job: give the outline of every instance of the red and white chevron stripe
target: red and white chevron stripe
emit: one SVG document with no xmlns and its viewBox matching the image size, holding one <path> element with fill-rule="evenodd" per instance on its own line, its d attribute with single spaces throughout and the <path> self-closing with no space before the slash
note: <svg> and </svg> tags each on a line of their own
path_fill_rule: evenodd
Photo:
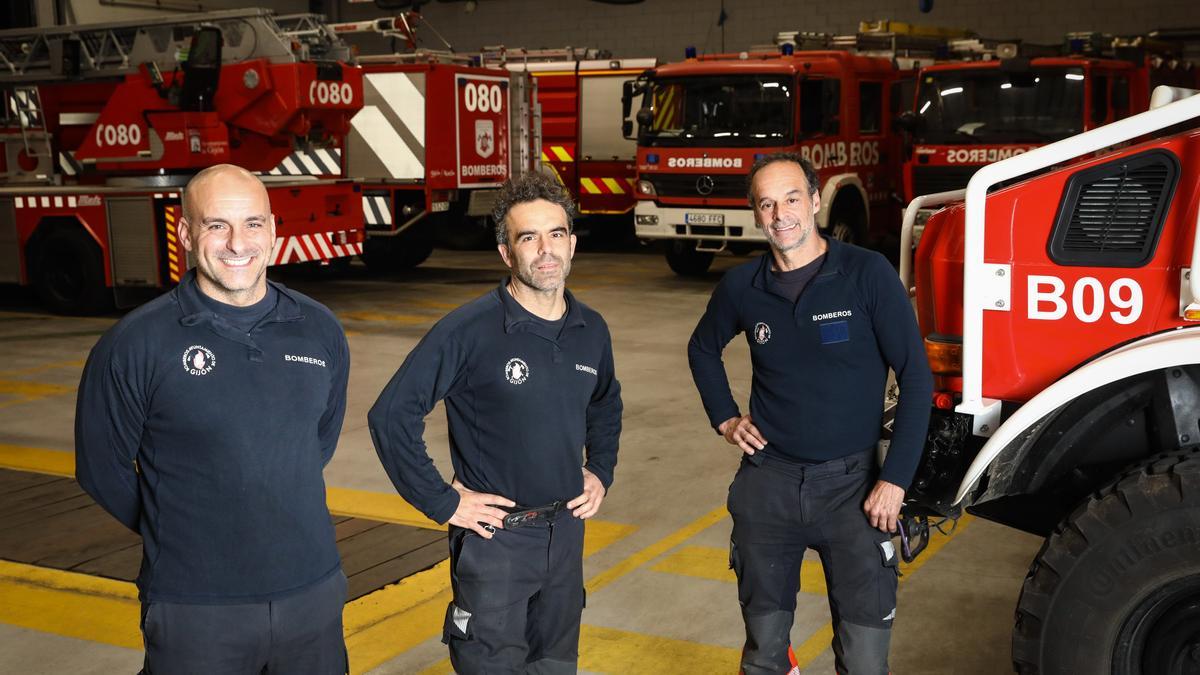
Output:
<svg viewBox="0 0 1200 675">
<path fill-rule="evenodd" d="M 344 231 L 307 234 L 295 236 L 278 237 L 272 254 L 270 264 L 275 265 L 339 258 L 362 254 L 363 243 L 335 243 L 348 241 L 350 234 Z"/>
</svg>

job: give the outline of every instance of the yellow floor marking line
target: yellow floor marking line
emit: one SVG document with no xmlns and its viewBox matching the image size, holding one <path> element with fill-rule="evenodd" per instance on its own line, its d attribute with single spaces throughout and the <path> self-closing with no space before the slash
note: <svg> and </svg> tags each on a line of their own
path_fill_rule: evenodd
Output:
<svg viewBox="0 0 1200 675">
<path fill-rule="evenodd" d="M 426 517 L 397 494 L 393 493 L 389 494 L 334 487 L 326 488 L 327 503 L 330 511 L 338 515 L 364 518 L 430 529 L 445 530 L 445 525 L 439 525 Z"/>
<path fill-rule="evenodd" d="M 593 519 L 586 522 L 583 555 L 587 557 L 628 536 L 637 530 L 637 526 Z"/>
<path fill-rule="evenodd" d="M 378 312 L 372 311 L 354 311 L 352 312 L 345 312 L 338 315 L 341 320 L 346 321 L 379 322 L 384 322 L 408 324 L 421 324 L 432 323 L 438 318 L 430 315 L 422 315 Z"/>
<path fill-rule="evenodd" d="M 362 673 L 376 667 L 405 651 L 437 635 L 441 631 L 447 606 L 451 597 L 449 585 L 449 560 L 347 604 L 343 616 L 344 626 L 352 673 Z"/>
<path fill-rule="evenodd" d="M 0 561 L 0 618 L 0 622 L 40 631 L 140 650 L 143 646 L 139 629 L 140 611 L 136 589 L 133 584 L 80 574 L 48 569 L 5 561 Z"/>
<path fill-rule="evenodd" d="M 0 380 L 0 395 L 9 395 L 17 398 L 0 402 L 0 408 L 23 404 L 58 395 L 73 394 L 77 387 L 19 380 Z"/>
<path fill-rule="evenodd" d="M 700 532 L 727 517 L 728 513 L 725 507 L 721 506 L 662 539 L 644 548 L 587 581 L 585 587 L 589 593 L 593 593 L 619 578 L 635 570 L 686 541 Z"/>
<path fill-rule="evenodd" d="M 581 628 L 578 669 L 585 671 L 621 675 L 659 675 L 663 673 L 687 673 L 695 675 L 706 673 L 726 675 L 737 671 L 740 650 L 706 644 L 584 624 Z M 453 672 L 448 658 L 443 660 L 419 672 L 419 675 L 448 675 Z"/>
<path fill-rule="evenodd" d="M 581 670 L 622 675 L 656 675 L 662 673 L 732 673 L 737 667 L 740 650 L 607 628 L 586 625 L 581 627 L 580 666 Z"/>
<path fill-rule="evenodd" d="M 133 649 L 141 649 L 143 645 L 139 629 L 140 609 L 135 584 L 69 572 L 4 561 L 0 561 L 0 594 L 5 600 L 0 606 L 0 621 L 31 629 Z M 399 645 L 406 649 L 429 637 L 413 641 L 395 627 L 397 616 L 411 618 L 409 610 L 424 610 L 423 614 L 437 613 L 437 621 L 422 622 L 440 627 L 448 598 L 448 561 L 347 604 L 343 612 L 344 630 L 354 670 L 360 672 L 376 666 L 391 657 Z"/>
<path fill-rule="evenodd" d="M 75 471 L 74 453 L 6 444 L 0 444 L 0 468 L 26 471 L 68 477 L 74 477 Z"/>
<path fill-rule="evenodd" d="M 446 608 L 452 597 L 449 585 L 448 560 L 434 567 L 347 605 L 346 615 L 347 642 L 353 673 L 365 672 L 386 662 L 425 641 L 437 637 L 442 630 Z M 584 550 L 585 557 L 636 531 L 635 526 L 592 520 L 586 526 Z M 351 608 L 358 603 L 364 603 L 362 607 Z M 443 666 L 449 672 L 448 659 Z M 403 589 L 412 582 L 407 591 Z"/>
<path fill-rule="evenodd" d="M 0 622 L 123 647 L 140 648 L 139 613 L 135 585 L 79 574 L 0 561 L 0 588 Z M 347 604 L 344 617 L 347 644 L 354 672 L 364 672 L 439 634 L 450 597 L 448 560 Z M 332 513 L 428 528 L 441 529 L 396 495 L 329 487 L 327 498 Z M 0 467 L 70 477 L 74 475 L 74 453 L 0 444 Z M 636 526 L 591 519 L 585 533 L 585 555 L 590 555 L 637 531 Z M 94 621 L 92 617 L 103 615 L 104 621 Z"/>
<path fill-rule="evenodd" d="M 328 508 L 332 514 L 369 519 L 429 529 L 442 530 L 446 527 L 430 520 L 396 494 L 379 493 L 345 488 L 330 487 L 326 490 Z M 0 468 L 71 477 L 75 475 L 74 452 L 0 444 Z M 637 530 L 637 526 L 594 519 L 588 522 L 585 532 L 584 556 L 590 555 L 624 538 Z"/>
<path fill-rule="evenodd" d="M 826 623 L 800 645 L 793 645 L 793 650 L 800 668 L 802 670 L 825 651 L 830 648 L 834 633 L 831 623 Z"/>
<path fill-rule="evenodd" d="M 972 516 L 964 514 L 958 520 L 954 531 L 949 535 L 932 532 L 930 541 L 925 551 L 912 564 L 901 561 L 900 566 L 901 576 L 898 582 L 903 583 L 935 555 L 951 540 L 960 534 L 973 520 Z M 801 671 L 828 648 L 833 636 L 833 630 L 831 624 L 827 624 L 811 636 L 802 645 L 793 648 Z"/>
<path fill-rule="evenodd" d="M 725 548 L 698 546 L 686 546 L 661 560 L 650 569 L 656 571 L 732 583 L 736 583 L 736 576 L 728 566 L 729 551 Z M 819 560 L 804 559 L 802 563 L 800 575 L 801 583 L 801 591 L 822 595 L 826 594 L 826 583 L 822 566 Z"/>
<path fill-rule="evenodd" d="M 444 530 L 446 526 L 440 525 L 429 519 L 396 494 L 387 494 L 342 488 L 330 487 L 327 491 L 327 501 L 330 512 L 335 514 L 394 523 L 427 529 Z M 627 536 L 636 530 L 637 526 L 598 520 L 589 520 L 585 532 L 584 556 L 590 555 Z"/>
<path fill-rule="evenodd" d="M 19 377 L 33 375 L 52 370 L 64 368 L 82 368 L 86 362 L 85 358 L 65 361 L 53 362 L 40 365 L 14 370 L 4 371 L 0 371 L 0 377 Z"/>
<path fill-rule="evenodd" d="M 410 304 L 434 309 L 451 310 L 459 307 L 461 303 L 457 304 L 418 298 L 413 298 L 405 300 L 405 304 Z"/>
</svg>

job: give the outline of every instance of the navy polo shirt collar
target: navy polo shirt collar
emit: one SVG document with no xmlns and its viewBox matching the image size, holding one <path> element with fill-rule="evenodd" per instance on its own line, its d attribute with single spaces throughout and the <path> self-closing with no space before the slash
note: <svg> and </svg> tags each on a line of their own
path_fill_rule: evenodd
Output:
<svg viewBox="0 0 1200 675">
<path fill-rule="evenodd" d="M 824 237 L 827 247 L 825 254 L 825 260 L 814 281 L 840 272 L 845 256 L 845 244 L 835 239 Z M 751 284 L 754 288 L 782 297 L 784 296 L 777 290 L 776 282 L 771 272 L 771 266 L 773 262 L 773 253 L 769 250 L 760 257 L 760 264 L 753 277 Z"/>
<path fill-rule="evenodd" d="M 510 277 L 504 277 L 496 291 L 504 311 L 504 329 L 507 334 L 519 330 L 536 331 L 539 325 L 532 314 L 523 308 L 520 304 L 509 292 L 507 288 L 510 281 Z M 579 304 L 568 289 L 564 289 L 564 295 L 567 305 L 567 313 L 562 327 L 564 331 L 569 328 L 587 326 L 586 322 Z"/>
<path fill-rule="evenodd" d="M 179 320 L 180 324 L 189 327 L 205 322 L 211 323 L 216 314 L 204 304 L 200 296 L 201 292 L 196 281 L 197 270 L 193 267 L 184 275 L 175 291 L 178 304 L 182 314 Z M 304 320 L 305 316 L 299 302 L 284 285 L 268 280 L 268 284 L 277 292 L 278 300 L 273 311 L 263 322 L 288 322 Z"/>
</svg>

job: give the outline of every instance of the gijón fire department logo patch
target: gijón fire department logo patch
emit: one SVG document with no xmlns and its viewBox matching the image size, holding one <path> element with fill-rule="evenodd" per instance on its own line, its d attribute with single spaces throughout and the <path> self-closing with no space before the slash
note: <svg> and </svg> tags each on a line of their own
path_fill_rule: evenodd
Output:
<svg viewBox="0 0 1200 675">
<path fill-rule="evenodd" d="M 476 152 L 480 158 L 489 158 L 493 153 L 495 145 L 495 137 L 494 124 L 492 120 L 475 120 L 475 146 Z"/>
<path fill-rule="evenodd" d="M 186 349 L 183 355 L 182 360 L 185 371 L 194 376 L 202 376 L 207 374 L 215 368 L 216 362 L 215 354 L 207 348 L 199 345 L 192 345 Z"/>
<path fill-rule="evenodd" d="M 769 326 L 763 322 L 759 322 L 755 325 L 753 335 L 755 342 L 761 345 L 767 343 L 771 336 L 771 331 Z"/>
<path fill-rule="evenodd" d="M 519 358 L 511 358 L 505 366 L 505 376 L 509 383 L 516 385 L 522 384 L 528 379 L 529 373 L 529 369 L 525 361 Z"/>
</svg>

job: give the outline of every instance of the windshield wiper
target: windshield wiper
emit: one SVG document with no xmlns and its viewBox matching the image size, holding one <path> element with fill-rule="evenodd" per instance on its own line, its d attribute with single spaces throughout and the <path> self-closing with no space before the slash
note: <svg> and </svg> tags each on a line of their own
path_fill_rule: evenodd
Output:
<svg viewBox="0 0 1200 675">
<path fill-rule="evenodd" d="M 972 144 L 980 144 L 985 142 L 983 139 L 971 132 L 967 132 L 960 129 L 954 131 L 956 138 L 965 139 L 969 139 Z"/>
</svg>

